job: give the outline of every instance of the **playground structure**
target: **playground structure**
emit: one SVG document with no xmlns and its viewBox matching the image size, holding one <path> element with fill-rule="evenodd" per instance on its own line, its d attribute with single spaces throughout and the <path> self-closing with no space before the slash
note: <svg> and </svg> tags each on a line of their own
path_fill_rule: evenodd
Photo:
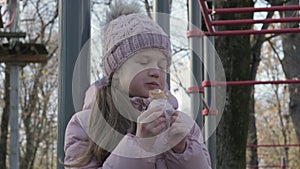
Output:
<svg viewBox="0 0 300 169">
<path fill-rule="evenodd" d="M 278 6 L 273 6 L 265 8 L 243 7 L 245 8 L 215 8 L 215 0 L 209 1 L 212 2 L 211 9 L 208 7 L 207 0 L 198 0 L 198 4 L 207 29 L 207 32 L 196 30 L 189 30 L 187 34 L 189 38 L 196 37 L 210 36 L 211 42 L 214 43 L 214 36 L 242 35 L 269 34 L 296 33 L 300 33 L 300 28 L 286 28 L 276 29 L 268 30 L 270 29 L 256 30 L 235 30 L 217 31 L 216 28 L 218 26 L 233 25 L 240 25 L 262 23 L 277 23 L 300 22 L 300 17 L 298 16 L 278 19 L 268 18 L 260 20 L 249 19 L 227 20 L 213 20 L 213 15 L 225 14 L 257 12 L 280 11 L 296 11 L 300 10 L 300 5 Z M 205 118 L 205 128 L 209 131 L 211 127 L 215 127 L 215 119 L 216 111 L 214 107 L 210 107 L 206 102 L 211 102 L 211 99 L 214 98 L 215 93 L 214 92 L 213 87 L 220 86 L 236 86 L 247 85 L 270 84 L 285 84 L 300 83 L 300 80 L 291 80 L 269 81 L 241 81 L 219 82 L 214 81 L 214 76 L 208 78 L 206 74 L 203 79 L 202 86 L 192 86 L 187 90 L 192 93 L 197 92 L 204 93 L 205 97 L 204 106 L 205 104 L 202 114 Z M 216 140 L 215 135 L 207 136 L 205 131 L 205 137 L 208 139 L 207 144 L 211 157 L 213 168 L 215 168 L 216 158 L 216 152 L 215 148 Z M 204 53 L 204 67 L 213 67 L 215 58 L 206 56 L 208 55 Z M 271 167 L 286 168 L 286 162 L 284 158 L 283 158 L 280 165 L 252 166 L 247 166 L 250 168 L 256 168 L 261 167 L 266 168 Z M 272 145 L 248 145 L 252 148 L 267 147 L 272 147 Z M 293 145 L 281 145 L 286 147 L 291 146 L 295 146 L 299 147 L 299 144 L 295 144 Z M 200 15 L 194 12 L 198 11 L 193 11 L 192 15 Z M 273 145 L 274 148 L 279 145 Z M 211 114 L 209 109 L 212 109 Z M 198 26 L 201 28 L 201 25 Z"/>
<path fill-rule="evenodd" d="M 300 28 L 290 28 L 274 30 L 243 30 L 217 31 L 215 27 L 223 25 L 238 25 L 243 24 L 289 22 L 300 22 L 300 17 L 289 18 L 271 19 L 255 20 L 251 19 L 247 20 L 234 20 L 220 21 L 212 20 L 212 14 L 236 13 L 274 11 L 300 10 L 300 5 L 288 6 L 276 6 L 265 8 L 253 8 L 255 7 L 241 8 L 219 9 L 217 8 L 209 9 L 206 0 L 189 0 L 189 23 L 201 29 L 201 18 L 203 17 L 208 31 L 207 32 L 192 30 L 187 31 L 190 43 L 190 49 L 191 67 L 193 71 L 193 76 L 196 78 L 197 84 L 202 84 L 202 86 L 192 86 L 188 89 L 192 99 L 191 107 L 193 112 L 197 115 L 196 120 L 200 127 L 202 124 L 203 118 L 205 118 L 206 133 L 210 133 L 215 124 L 215 114 L 210 112 L 210 104 L 215 95 L 213 86 L 225 85 L 228 86 L 265 84 L 300 83 L 300 80 L 272 81 L 267 81 L 263 82 L 253 81 L 219 82 L 215 82 L 213 76 L 209 77 L 210 81 L 208 81 L 208 75 L 204 73 L 204 79 L 202 76 L 202 65 L 195 51 L 201 52 L 199 48 L 200 44 L 200 37 L 207 36 L 213 45 L 214 43 L 214 36 L 218 36 L 260 34 L 299 33 Z M 60 79 L 60 88 L 58 126 L 58 145 L 57 147 L 59 160 L 63 159 L 64 132 L 67 124 L 74 112 L 79 111 L 73 107 L 72 90 L 72 84 L 77 89 L 80 100 L 83 100 L 84 93 L 89 84 L 89 64 L 85 61 L 80 62 L 83 76 L 78 79 L 74 85 L 72 78 L 74 66 L 81 49 L 90 37 L 90 12 L 89 10 L 90 0 L 72 0 L 72 2 L 66 0 L 62 0 L 61 7 L 62 10 L 60 15 L 61 39 L 60 50 L 61 48 Z M 213 166 L 215 166 L 216 158 L 216 137 L 212 134 L 206 143 L 211 156 Z M 170 13 L 168 1 L 162 0 L 154 0 L 154 12 Z M 199 91 L 205 95 L 204 105 L 200 104 L 200 108 L 195 106 L 193 99 Z M 159 18 L 153 17 L 162 27 L 168 34 L 170 26 L 167 18 Z M 213 69 L 214 57 L 208 57 L 204 52 L 204 65 L 213 73 Z M 204 116 L 202 116 L 202 112 L 198 112 L 204 106 Z M 261 145 L 251 145 L 257 148 Z M 285 164 L 277 167 L 285 167 Z M 57 168 L 63 168 L 60 164 Z M 255 168 L 258 166 L 253 166 L 250 168 Z M 90 58 L 83 58 L 87 60 Z M 201 17 L 200 10 L 202 15 Z"/>
</svg>

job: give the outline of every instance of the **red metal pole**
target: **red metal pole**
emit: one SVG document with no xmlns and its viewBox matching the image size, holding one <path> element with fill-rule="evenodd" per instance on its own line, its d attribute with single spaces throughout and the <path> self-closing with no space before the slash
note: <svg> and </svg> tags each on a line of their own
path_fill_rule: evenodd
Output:
<svg viewBox="0 0 300 169">
<path fill-rule="evenodd" d="M 234 8 L 221 8 L 213 9 L 215 10 L 209 9 L 207 10 L 208 14 L 222 14 L 239 13 L 257 12 L 272 11 L 285 11 L 296 10 L 300 10 L 300 6 L 298 5 L 290 5 L 288 6 L 276 6 L 268 7 L 256 8 L 252 7 Z"/>
<path fill-rule="evenodd" d="M 287 18 L 274 19 L 270 18 L 257 20 L 249 19 L 230 20 L 220 20 L 212 21 L 212 25 L 216 26 L 225 25 L 233 25 L 248 24 L 265 23 L 275 23 L 292 22 L 300 22 L 300 17 L 285 17 Z"/>
<path fill-rule="evenodd" d="M 300 144 L 280 144 L 268 145 L 264 144 L 258 145 L 254 144 L 250 144 L 246 146 L 249 148 L 253 148 L 264 147 L 268 147 L 266 148 L 271 147 L 300 147 Z"/>
<path fill-rule="evenodd" d="M 208 11 L 209 7 L 208 9 L 207 3 L 201 0 L 198 0 L 198 2 L 200 6 L 202 15 L 203 15 L 203 18 L 205 22 L 207 28 L 209 32 L 209 33 L 213 33 L 214 31 L 213 27 L 212 26 L 212 22 L 211 24 L 212 19 L 211 19 L 209 14 Z"/>
<path fill-rule="evenodd" d="M 259 34 L 274 34 L 291 33 L 299 33 L 300 31 L 300 29 L 298 28 L 284 28 L 286 29 L 269 30 L 265 29 L 261 30 L 239 30 L 219 31 L 212 34 L 208 33 L 205 34 L 208 36 L 218 36 L 235 35 L 242 35 Z"/>
<path fill-rule="evenodd" d="M 291 33 L 299 33 L 300 31 L 300 29 L 298 28 L 284 28 L 286 29 L 269 30 L 265 29 L 261 30 L 239 30 L 223 31 L 218 31 L 212 34 L 207 34 L 205 35 L 212 36 L 218 36 L 235 35 L 242 35 L 259 34 L 274 34 Z"/>
<path fill-rule="evenodd" d="M 291 84 L 300 83 L 300 80 L 285 80 L 269 81 L 260 81 L 250 80 L 248 81 L 230 81 L 220 82 L 204 81 L 202 83 L 202 87 L 206 87 L 219 86 L 235 86 L 250 85 L 267 84 Z"/>
<path fill-rule="evenodd" d="M 192 31 L 188 31 L 187 35 L 188 37 L 197 36 L 219 36 L 236 35 L 242 35 L 259 34 L 274 34 L 291 33 L 300 33 L 300 28 L 284 28 L 284 29 L 266 30 L 268 29 L 260 30 L 235 30 L 221 31 L 217 31 L 212 33 L 206 32 Z"/>
<path fill-rule="evenodd" d="M 287 80 L 269 81 L 256 81 L 250 80 L 248 81 L 234 81 L 220 82 L 204 81 L 202 82 L 202 86 L 193 86 L 188 88 L 187 91 L 189 93 L 198 92 L 203 93 L 205 87 L 225 86 L 236 86 L 251 85 L 268 84 L 299 84 L 300 82 L 300 80 Z"/>
<path fill-rule="evenodd" d="M 281 165 L 247 165 L 247 168 L 282 168 L 283 166 Z M 285 167 L 289 167 L 287 166 L 285 166 Z"/>
<path fill-rule="evenodd" d="M 190 87 L 187 89 L 187 93 L 204 93 L 204 87 L 192 86 L 194 87 Z"/>
<path fill-rule="evenodd" d="M 201 37 L 206 36 L 206 33 L 204 31 L 196 30 L 190 30 L 192 31 L 187 31 L 187 37 Z"/>
</svg>

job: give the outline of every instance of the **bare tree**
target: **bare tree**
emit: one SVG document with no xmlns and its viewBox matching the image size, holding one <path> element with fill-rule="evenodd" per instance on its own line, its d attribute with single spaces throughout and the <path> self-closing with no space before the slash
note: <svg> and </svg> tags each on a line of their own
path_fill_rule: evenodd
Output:
<svg viewBox="0 0 300 169">
<path fill-rule="evenodd" d="M 6 169 L 6 165 L 7 147 L 8 130 L 9 114 L 9 80 L 10 82 L 9 68 L 7 65 L 4 69 L 5 74 L 4 83 L 4 94 L 3 99 L 4 101 L 3 106 L 4 106 L 2 114 L 1 122 L 1 126 L 0 147 L 0 168 Z"/>
<path fill-rule="evenodd" d="M 55 133 L 56 131 L 56 101 L 55 101 L 58 82 L 57 83 L 58 76 L 57 72 L 58 64 L 57 52 L 58 46 L 58 29 L 57 25 L 58 17 L 58 5 L 57 1 L 50 0 L 46 1 L 37 0 L 28 1 L 23 7 L 23 11 L 24 17 L 32 17 L 37 19 L 31 20 L 25 20 L 20 26 L 31 32 L 28 36 L 28 41 L 32 43 L 42 43 L 47 46 L 49 52 L 47 64 L 31 64 L 24 67 L 21 71 L 21 79 L 22 77 L 21 89 L 22 97 L 20 98 L 22 126 L 20 125 L 21 129 L 24 129 L 24 135 L 20 136 L 22 148 L 21 149 L 20 168 L 29 169 L 35 168 L 35 164 L 49 164 L 44 168 L 51 168 L 55 160 L 50 158 L 48 159 L 40 158 L 38 162 L 36 156 L 38 153 L 47 154 L 55 154 L 55 149 L 47 149 L 50 147 L 54 147 L 56 139 Z"/>
<path fill-rule="evenodd" d="M 291 121 L 291 117 L 288 112 L 288 102 L 289 94 L 288 90 L 287 85 L 282 84 L 280 85 L 266 85 L 257 87 L 261 92 L 256 94 L 256 100 L 255 104 L 257 113 L 256 116 L 258 131 L 258 142 L 261 144 L 280 144 L 285 145 L 294 143 L 296 139 L 296 135 L 293 131 L 293 127 Z M 277 38 L 264 44 L 262 51 L 263 54 L 261 63 L 258 70 L 258 80 L 264 79 L 265 80 L 276 80 L 283 79 L 285 75 L 282 70 L 281 64 L 278 59 L 276 55 L 277 52 L 275 51 L 273 46 L 278 46 L 280 37 Z M 280 165 L 280 157 L 285 157 L 287 161 L 290 168 L 293 168 L 299 165 L 299 162 L 295 158 L 298 154 L 295 147 L 277 147 L 259 147 L 258 154 L 260 161 L 260 165 Z"/>
<path fill-rule="evenodd" d="M 277 36 L 277 35 L 268 36 L 262 35 L 256 35 L 251 38 L 252 57 L 252 62 L 251 79 L 255 79 L 256 77 L 257 70 L 261 59 L 261 49 L 264 42 L 269 40 Z M 250 115 L 249 117 L 248 142 L 246 143 L 254 145 L 258 143 L 257 140 L 256 120 L 255 117 L 255 106 L 254 93 L 256 92 L 254 86 L 252 86 L 251 93 L 250 105 L 249 110 Z M 249 154 L 249 165 L 256 166 L 258 166 L 258 160 L 257 149 L 255 148 L 250 148 L 248 152 Z M 277 0 L 270 2 L 265 1 L 267 7 L 269 5 L 275 6 L 273 5 L 282 5 L 282 1 L 275 1 Z M 266 18 L 266 19 L 274 17 L 274 13 L 275 12 L 271 11 L 267 13 Z M 269 23 L 264 23 L 261 28 L 262 29 L 269 29 L 270 25 Z"/>
<path fill-rule="evenodd" d="M 280 59 L 286 76 L 289 79 L 299 79 L 300 77 L 300 72 L 299 68 L 300 64 L 300 55 L 299 57 L 300 49 L 300 35 L 299 33 L 297 34 L 288 34 L 282 35 L 282 45 L 283 49 L 284 57 L 283 59 Z M 296 130 L 298 141 L 299 143 L 300 141 L 300 103 L 300 93 L 299 95 L 300 85 L 298 84 L 293 84 L 289 85 L 290 100 L 289 107 L 289 111 L 292 118 L 292 121 Z M 299 11 L 289 11 L 281 13 L 281 17 L 293 17 L 298 16 L 299 18 Z M 299 28 L 299 23 L 290 23 L 288 24 L 282 24 L 282 28 Z M 299 4 L 299 0 L 289 0 L 291 1 L 287 1 L 286 5 L 297 5 Z"/>
<path fill-rule="evenodd" d="M 58 41 L 58 4 L 56 0 L 29 0 L 23 2 L 21 6 L 19 28 L 28 34 L 22 43 L 40 43 L 45 45 L 49 53 L 47 57 L 48 60 L 46 64 L 29 64 L 21 68 L 20 85 L 20 109 L 21 113 L 20 134 L 20 168 L 28 169 L 31 168 L 52 168 L 56 161 L 54 157 L 50 158 L 45 158 L 45 157 L 55 153 L 56 131 L 56 113 L 57 81 L 57 75 L 58 61 L 57 57 Z M 6 163 L 2 164 L 7 152 L 5 144 L 1 145 L 1 165 L 0 168 L 7 168 Z M 5 111 L 2 117 L 1 125 L 5 126 L 8 122 L 8 113 Z M 4 110 L 8 109 L 9 100 L 7 97 L 9 90 L 5 90 L 6 102 Z M 6 143 L 7 140 L 4 135 L 9 133 L 1 132 L 1 142 Z M 35 154 L 43 154 L 44 158 L 37 159 Z M 6 82 L 10 75 L 5 74 Z M 4 130 L 6 127 L 0 128 Z M 36 164 L 43 164 L 42 166 Z"/>
</svg>

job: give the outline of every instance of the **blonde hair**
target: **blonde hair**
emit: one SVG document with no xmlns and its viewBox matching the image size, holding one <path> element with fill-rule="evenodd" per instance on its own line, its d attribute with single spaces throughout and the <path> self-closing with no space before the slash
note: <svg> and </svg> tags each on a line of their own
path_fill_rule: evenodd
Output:
<svg viewBox="0 0 300 169">
<path fill-rule="evenodd" d="M 129 120 L 120 114 L 114 105 L 112 96 L 111 91 L 111 84 L 101 87 L 98 91 L 95 104 L 94 104 L 90 115 L 90 119 L 94 119 L 89 124 L 89 126 L 95 126 L 94 122 L 97 123 L 98 131 L 102 131 L 105 126 L 105 122 L 111 126 L 111 130 L 106 130 L 109 131 L 103 134 L 99 133 L 99 137 L 93 139 L 89 138 L 89 144 L 86 153 L 82 157 L 72 164 L 65 164 L 65 166 L 70 167 L 82 167 L 88 163 L 92 160 L 96 160 L 101 167 L 105 161 L 110 154 L 110 152 L 103 148 L 103 144 L 105 146 L 111 143 L 110 147 L 115 148 L 122 138 L 115 137 L 114 130 L 121 134 L 125 135 L 129 133 L 135 134 L 136 130 L 136 122 Z M 101 121 L 97 121 L 98 119 L 102 119 L 106 122 Z M 98 141 L 101 142 L 101 147 L 98 143 Z M 97 143 L 93 140 L 98 139 Z M 100 115 L 104 118 L 99 118 Z M 112 140 L 113 138 L 113 144 Z"/>
</svg>

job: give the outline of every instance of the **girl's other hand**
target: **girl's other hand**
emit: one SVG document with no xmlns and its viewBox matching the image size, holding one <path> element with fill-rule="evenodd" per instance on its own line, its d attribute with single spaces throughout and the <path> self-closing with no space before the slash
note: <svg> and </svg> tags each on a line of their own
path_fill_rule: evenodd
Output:
<svg viewBox="0 0 300 169">
<path fill-rule="evenodd" d="M 172 147 L 172 150 L 177 153 L 182 153 L 184 152 L 186 148 L 186 142 L 188 133 L 189 134 L 191 127 L 184 121 L 180 115 L 181 112 L 177 111 L 171 115 L 171 126 L 168 131 L 169 143 Z"/>
</svg>

